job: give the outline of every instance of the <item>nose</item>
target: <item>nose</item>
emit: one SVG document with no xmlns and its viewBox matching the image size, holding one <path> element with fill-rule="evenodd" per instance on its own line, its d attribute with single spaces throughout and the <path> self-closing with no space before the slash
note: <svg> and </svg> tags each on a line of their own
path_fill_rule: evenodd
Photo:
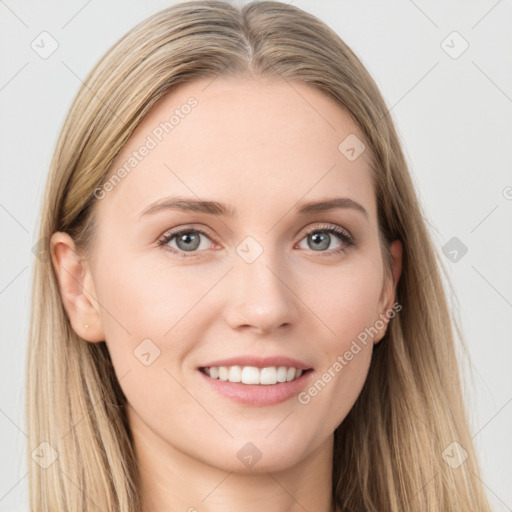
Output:
<svg viewBox="0 0 512 512">
<path fill-rule="evenodd" d="M 234 268 L 229 274 L 226 291 L 227 297 L 224 310 L 225 320 L 232 329 L 251 329 L 263 334 L 269 334 L 279 328 L 289 327 L 295 324 L 299 316 L 299 300 L 294 289 L 292 273 L 288 270 L 284 270 L 282 264 L 278 264 L 273 252 L 267 249 L 256 261 L 249 263 L 240 258 L 235 258 Z"/>
</svg>

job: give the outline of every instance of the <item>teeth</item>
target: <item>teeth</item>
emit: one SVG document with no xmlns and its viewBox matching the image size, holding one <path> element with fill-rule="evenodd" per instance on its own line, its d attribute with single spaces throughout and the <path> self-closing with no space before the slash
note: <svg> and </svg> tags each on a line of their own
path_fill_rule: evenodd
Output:
<svg viewBox="0 0 512 512">
<path fill-rule="evenodd" d="M 283 366 L 280 366 L 277 370 L 277 381 L 280 382 L 286 382 L 287 380 L 287 368 Z"/>
<path fill-rule="evenodd" d="M 260 370 L 260 382 L 258 383 L 265 385 L 272 385 L 277 383 L 277 369 L 274 367 L 267 367 L 269 368 L 264 368 Z"/>
<path fill-rule="evenodd" d="M 286 366 L 260 368 L 248 366 L 243 367 L 239 366 L 232 366 L 228 367 L 222 366 L 218 367 L 203 368 L 204 373 L 215 379 L 237 383 L 250 384 L 273 385 L 280 383 L 288 382 L 299 378 L 302 374 L 304 370 Z"/>
<path fill-rule="evenodd" d="M 260 384 L 260 371 L 258 368 L 254 367 L 243 367 L 242 372 L 242 383 L 247 384 Z"/>
<path fill-rule="evenodd" d="M 242 368 L 239 366 L 233 366 L 229 368 L 228 379 L 231 382 L 237 383 L 242 381 Z"/>
</svg>

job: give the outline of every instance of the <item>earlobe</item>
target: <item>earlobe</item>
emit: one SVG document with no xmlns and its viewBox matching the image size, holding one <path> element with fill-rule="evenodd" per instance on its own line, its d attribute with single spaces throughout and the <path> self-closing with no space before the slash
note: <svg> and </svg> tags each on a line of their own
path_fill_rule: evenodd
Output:
<svg viewBox="0 0 512 512">
<path fill-rule="evenodd" d="M 87 341 L 93 342 L 104 341 L 104 334 L 99 309 L 99 305 L 95 295 L 93 279 L 87 262 L 80 258 L 76 251 L 74 242 L 68 233 L 60 232 L 55 232 L 50 239 L 50 251 L 54 270 L 56 275 L 63 304 L 73 329 L 77 335 Z"/>
</svg>

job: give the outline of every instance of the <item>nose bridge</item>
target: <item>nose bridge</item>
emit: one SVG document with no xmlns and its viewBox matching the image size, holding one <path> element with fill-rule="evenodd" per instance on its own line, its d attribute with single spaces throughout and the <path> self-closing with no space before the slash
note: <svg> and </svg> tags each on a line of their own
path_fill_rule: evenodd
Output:
<svg viewBox="0 0 512 512">
<path fill-rule="evenodd" d="M 286 263 L 278 253 L 275 247 L 270 245 L 265 245 L 251 236 L 247 236 L 236 248 L 236 254 L 234 260 L 234 267 L 230 277 L 228 320 L 232 326 L 249 325 L 259 329 L 268 331 L 281 325 L 294 322 L 297 314 L 297 306 L 295 297 L 289 288 L 289 272 L 283 272 Z"/>
</svg>

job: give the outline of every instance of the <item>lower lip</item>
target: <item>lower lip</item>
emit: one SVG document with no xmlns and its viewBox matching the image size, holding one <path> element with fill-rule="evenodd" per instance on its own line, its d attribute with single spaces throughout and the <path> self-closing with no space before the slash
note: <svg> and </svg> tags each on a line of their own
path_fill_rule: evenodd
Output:
<svg viewBox="0 0 512 512">
<path fill-rule="evenodd" d="M 283 383 L 278 383 L 274 385 L 252 385 L 219 380 L 210 377 L 198 369 L 199 374 L 219 393 L 227 397 L 240 404 L 256 406 L 264 406 L 276 404 L 284 401 L 298 394 L 305 386 L 310 377 L 312 370 L 307 370 L 297 379 Z"/>
</svg>

